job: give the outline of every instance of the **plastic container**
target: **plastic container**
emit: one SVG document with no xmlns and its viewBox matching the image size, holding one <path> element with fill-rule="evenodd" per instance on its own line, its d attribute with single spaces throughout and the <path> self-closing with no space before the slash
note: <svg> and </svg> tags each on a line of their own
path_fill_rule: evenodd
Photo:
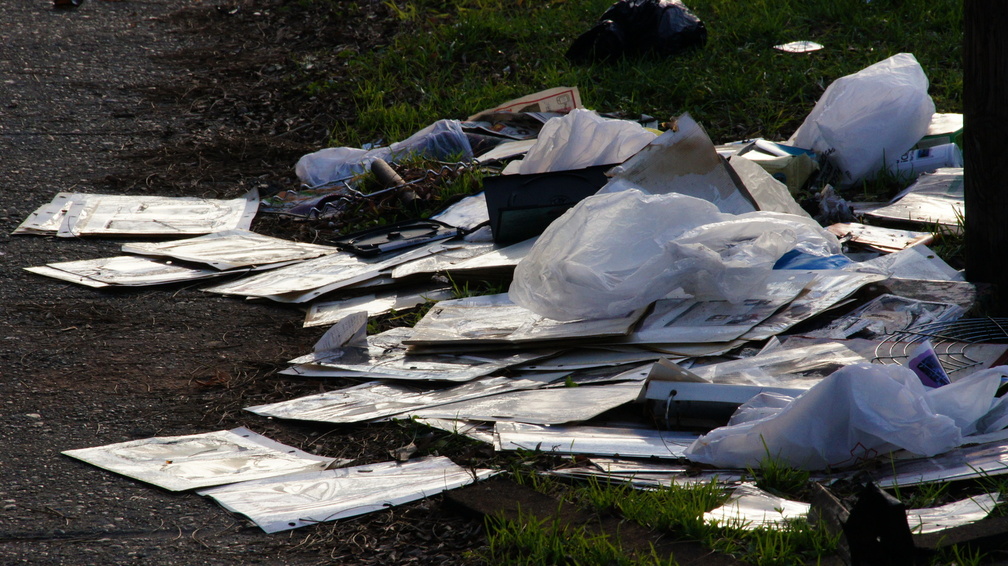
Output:
<svg viewBox="0 0 1008 566">
<path fill-rule="evenodd" d="M 954 142 L 920 149 L 910 150 L 889 166 L 888 171 L 894 176 L 906 178 L 907 177 L 915 178 L 921 174 L 933 172 L 942 167 L 962 167 L 963 162 L 961 149 Z"/>
</svg>

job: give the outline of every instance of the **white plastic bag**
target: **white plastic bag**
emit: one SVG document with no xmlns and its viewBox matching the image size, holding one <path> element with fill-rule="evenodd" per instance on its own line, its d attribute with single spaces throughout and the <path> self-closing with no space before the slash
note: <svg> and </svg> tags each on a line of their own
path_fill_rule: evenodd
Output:
<svg viewBox="0 0 1008 566">
<path fill-rule="evenodd" d="M 903 366 L 860 363 L 841 368 L 784 406 L 777 398 L 758 397 L 742 405 L 729 426 L 718 428 L 699 438 L 685 452 L 686 457 L 696 462 L 734 468 L 758 467 L 768 456 L 793 467 L 812 470 L 848 466 L 898 448 L 928 457 L 955 448 L 976 426 L 976 422 L 991 410 L 996 389 L 1006 368 L 1001 367 L 979 372 L 937 389 L 925 387 L 913 372 Z M 746 420 L 745 416 L 755 416 L 756 420 Z"/>
<path fill-rule="evenodd" d="M 411 156 L 416 156 L 437 159 L 458 159 L 469 162 L 473 157 L 473 150 L 458 120 L 440 120 L 413 134 L 405 140 L 384 147 L 368 150 L 358 148 L 342 147 L 327 148 L 302 156 L 295 166 L 295 173 L 303 184 L 314 186 L 346 179 L 364 173 L 369 169 L 371 162 L 378 158 L 391 162 Z"/>
<path fill-rule="evenodd" d="M 740 302 L 762 288 L 766 277 L 781 254 L 796 248 L 815 254 L 830 255 L 840 252 L 837 239 L 810 219 L 782 213 L 755 212 L 738 215 L 721 213 L 714 204 L 702 199 L 676 193 L 649 196 L 636 189 L 586 197 L 548 227 L 517 266 L 509 293 L 511 301 L 546 317 L 558 320 L 610 318 L 641 308 L 679 288 L 695 296 Z"/>
<path fill-rule="evenodd" d="M 655 138 L 656 134 L 631 121 L 603 118 L 593 111 L 582 109 L 575 109 L 564 116 L 550 119 L 542 127 L 535 143 L 529 150 L 523 160 L 514 161 L 505 168 L 503 174 L 531 174 L 555 171 L 579 169 L 592 166 L 621 163 L 636 153 Z"/>
<path fill-rule="evenodd" d="M 834 149 L 830 159 L 841 171 L 842 178 L 838 185 L 847 186 L 872 177 L 908 150 L 926 134 L 935 106 L 927 91 L 929 81 L 913 54 L 901 53 L 866 68 L 854 74 L 843 77 L 830 84 L 807 118 L 789 140 L 787 144 L 813 150 L 819 155 Z"/>
</svg>

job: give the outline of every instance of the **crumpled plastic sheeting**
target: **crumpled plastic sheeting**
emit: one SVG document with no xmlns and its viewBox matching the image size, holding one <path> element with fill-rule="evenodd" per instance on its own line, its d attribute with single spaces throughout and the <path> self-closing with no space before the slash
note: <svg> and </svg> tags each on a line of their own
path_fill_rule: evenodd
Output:
<svg viewBox="0 0 1008 566">
<path fill-rule="evenodd" d="M 513 162 L 503 170 L 503 174 L 529 174 L 578 169 L 594 166 L 621 163 L 639 151 L 655 138 L 656 134 L 631 121 L 603 118 L 593 111 L 576 108 L 563 117 L 553 118 L 546 122 L 540 131 L 536 142 L 529 150 L 523 160 Z"/>
<path fill-rule="evenodd" d="M 384 147 L 366 150 L 360 148 L 340 147 L 327 148 L 302 156 L 295 166 L 295 173 L 304 185 L 313 186 L 349 179 L 368 171 L 372 162 L 379 158 L 389 162 L 411 156 L 417 156 L 438 159 L 460 159 L 467 162 L 473 159 L 473 150 L 459 120 L 442 119 L 415 133 L 407 139 Z"/>
<path fill-rule="evenodd" d="M 543 316 L 557 320 L 612 318 L 645 306 L 680 288 L 697 298 L 742 301 L 758 291 L 775 262 L 785 253 L 796 248 L 815 255 L 840 254 L 838 239 L 807 217 L 768 212 L 754 212 L 737 215 L 721 213 L 711 202 L 681 194 L 647 195 L 632 189 L 587 197 L 551 224 L 535 243 L 527 256 L 517 265 L 509 294 L 513 302 Z"/>
<path fill-rule="evenodd" d="M 692 461 L 730 468 L 758 467 L 768 456 L 796 468 L 812 470 L 848 466 L 883 453 L 901 448 L 923 456 L 933 456 L 961 445 L 963 437 L 975 431 L 977 422 L 991 410 L 1002 377 L 1008 375 L 1008 365 L 975 373 L 949 385 L 934 389 L 925 387 L 911 370 L 901 366 L 858 363 L 839 370 L 791 401 L 777 396 L 759 396 L 742 405 L 728 426 L 718 428 L 703 436 L 687 449 L 686 457 Z"/>
<path fill-rule="evenodd" d="M 839 185 L 849 185 L 873 176 L 885 167 L 887 160 L 894 160 L 908 150 L 926 134 L 936 107 L 927 91 L 929 81 L 913 54 L 901 53 L 831 83 L 803 123 L 789 140 L 787 144 L 813 150 L 819 155 L 833 150 L 830 160 L 839 168 L 843 176 Z"/>
</svg>

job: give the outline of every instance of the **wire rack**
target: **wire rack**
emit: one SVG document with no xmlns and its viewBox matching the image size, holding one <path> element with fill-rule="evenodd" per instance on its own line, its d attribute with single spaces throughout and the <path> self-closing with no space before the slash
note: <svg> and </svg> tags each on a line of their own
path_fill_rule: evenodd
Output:
<svg viewBox="0 0 1008 566">
<path fill-rule="evenodd" d="M 918 345 L 929 339 L 945 371 L 950 374 L 973 367 L 984 362 L 970 356 L 970 349 L 977 344 L 1008 343 L 1008 318 L 971 318 L 947 322 L 939 322 L 920 325 L 886 335 L 876 348 L 874 362 L 885 364 L 901 364 L 907 360 L 911 351 Z"/>
</svg>

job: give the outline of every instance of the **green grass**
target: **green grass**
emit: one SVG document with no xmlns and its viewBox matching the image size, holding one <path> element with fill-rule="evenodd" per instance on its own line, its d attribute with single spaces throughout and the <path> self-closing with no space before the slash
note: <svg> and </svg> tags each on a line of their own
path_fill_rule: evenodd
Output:
<svg viewBox="0 0 1008 566">
<path fill-rule="evenodd" d="M 680 540 L 698 541 L 712 549 L 731 554 L 755 565 L 766 566 L 816 562 L 835 552 L 838 538 L 802 520 L 790 521 L 781 528 L 745 530 L 739 525 L 716 525 L 703 522 L 704 513 L 723 504 L 729 496 L 724 486 L 716 482 L 691 485 L 675 485 L 655 490 L 638 490 L 624 484 L 607 484 L 593 481 L 567 488 L 551 480 L 525 473 L 516 473 L 523 483 L 545 493 L 560 497 L 573 504 L 605 514 L 614 514 Z M 488 536 L 491 542 L 486 562 L 497 564 L 565 564 L 574 563 L 597 564 L 663 564 L 671 560 L 654 555 L 614 558 L 607 553 L 619 548 L 618 542 L 580 529 L 560 529 L 557 520 L 529 520 L 488 522 Z M 606 562 L 583 561 L 583 548 L 593 548 L 598 556 L 606 556 Z M 568 555 L 578 557 L 578 561 L 563 560 L 561 541 L 566 541 Z"/>
<path fill-rule="evenodd" d="M 985 563 L 984 561 L 987 556 L 978 549 L 971 550 L 955 545 L 940 549 L 936 554 L 931 563 L 936 566 L 941 565 L 970 566 L 978 566 Z"/>
<path fill-rule="evenodd" d="M 488 545 L 484 559 L 486 563 L 537 566 L 556 564 L 571 564 L 627 566 L 675 565 L 674 556 L 664 560 L 653 552 L 645 557 L 634 556 L 624 551 L 619 542 L 605 534 L 592 532 L 583 526 L 572 527 L 561 523 L 559 516 L 541 519 L 529 516 L 519 516 L 518 520 L 491 518 L 487 519 Z"/>
<path fill-rule="evenodd" d="M 579 86 L 585 107 L 607 112 L 645 113 L 663 120 L 687 111 L 706 127 L 716 143 L 758 136 L 783 140 L 794 131 L 830 82 L 899 52 L 914 52 L 931 81 L 931 93 L 940 112 L 960 112 L 962 103 L 962 0 L 824 0 L 816 3 L 787 0 L 696 0 L 686 3 L 706 25 L 709 39 L 705 47 L 670 59 L 655 58 L 586 66 L 570 64 L 563 55 L 572 40 L 592 26 L 611 2 L 607 0 L 584 0 L 576 2 L 516 2 L 512 0 L 464 0 L 454 3 L 426 0 L 384 3 L 401 20 L 402 32 L 377 51 L 348 55 L 349 80 L 313 84 L 313 88 L 340 89 L 351 96 L 358 112 L 355 122 L 335 125 L 332 143 L 355 146 L 374 139 L 399 140 L 439 118 L 462 118 L 508 99 L 558 85 Z M 774 50 L 773 45 L 800 39 L 822 43 L 826 49 L 808 54 L 787 54 Z"/>
<path fill-rule="evenodd" d="M 767 454 L 761 461 L 758 469 L 749 469 L 749 473 L 755 478 L 757 487 L 763 490 L 782 497 L 791 497 L 798 496 L 806 491 L 810 477 L 810 473 L 790 466 L 770 454 L 769 449 L 764 440 L 763 445 Z"/>
</svg>

